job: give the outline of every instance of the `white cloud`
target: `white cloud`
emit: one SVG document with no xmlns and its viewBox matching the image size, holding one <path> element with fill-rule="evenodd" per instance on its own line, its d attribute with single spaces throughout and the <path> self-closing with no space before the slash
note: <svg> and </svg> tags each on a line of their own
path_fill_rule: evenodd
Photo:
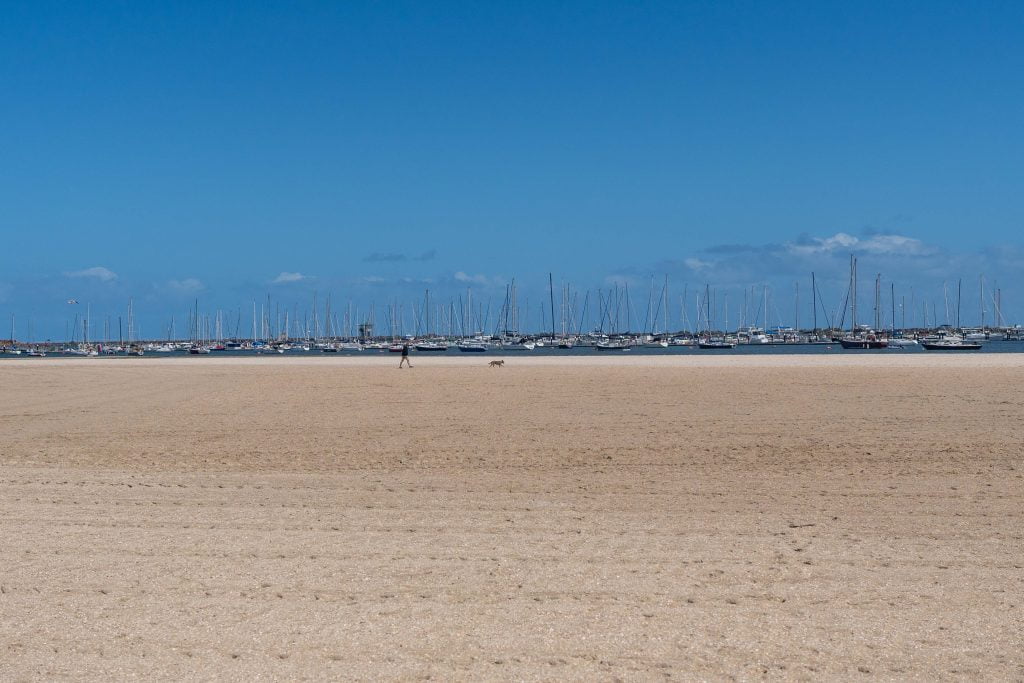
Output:
<svg viewBox="0 0 1024 683">
<path fill-rule="evenodd" d="M 816 237 L 804 242 L 787 244 L 786 248 L 790 253 L 802 255 L 825 254 L 846 251 L 861 252 L 882 255 L 894 255 L 915 256 L 932 254 L 935 250 L 917 239 L 895 234 L 871 235 L 863 239 L 841 232 L 830 237 L 820 238 Z"/>
<path fill-rule="evenodd" d="M 458 271 L 453 276 L 456 281 L 464 283 L 469 283 L 483 285 L 489 284 L 489 278 L 482 274 L 470 275 L 462 271 Z"/>
<path fill-rule="evenodd" d="M 706 261 L 696 258 L 686 258 L 683 263 L 689 270 L 697 271 L 709 268 L 713 265 L 711 262 Z"/>
<path fill-rule="evenodd" d="M 934 249 L 927 247 L 920 240 L 899 235 L 877 235 L 862 241 L 860 246 L 865 251 L 879 254 L 922 255 L 933 253 Z"/>
<path fill-rule="evenodd" d="M 272 282 L 274 284 L 291 283 L 309 279 L 309 277 L 298 272 L 286 272 L 282 271 Z"/>
<path fill-rule="evenodd" d="M 64 276 L 74 278 L 91 278 L 106 282 L 117 279 L 117 274 L 103 266 L 97 266 L 75 271 L 66 272 Z"/>
<path fill-rule="evenodd" d="M 206 287 L 199 279 L 193 278 L 187 278 L 180 280 L 172 280 L 168 281 L 167 286 L 174 291 L 185 294 L 197 292 L 202 290 Z"/>
</svg>

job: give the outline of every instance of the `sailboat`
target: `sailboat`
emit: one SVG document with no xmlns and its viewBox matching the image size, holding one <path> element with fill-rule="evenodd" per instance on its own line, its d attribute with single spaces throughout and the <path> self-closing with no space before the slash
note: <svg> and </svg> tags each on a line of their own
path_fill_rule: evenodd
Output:
<svg viewBox="0 0 1024 683">
<path fill-rule="evenodd" d="M 423 352 L 444 352 L 448 350 L 448 345 L 441 342 L 430 341 L 415 344 L 415 350 Z"/>
<path fill-rule="evenodd" d="M 896 314 L 894 292 L 894 284 L 891 283 L 891 308 L 892 322 L 888 344 L 888 348 L 899 350 L 906 347 L 918 345 L 917 339 L 909 339 L 902 336 L 903 332 L 902 327 L 898 335 L 895 328 Z"/>
<path fill-rule="evenodd" d="M 194 342 L 189 349 L 189 354 L 194 355 L 206 355 L 211 353 L 210 348 L 200 339 L 201 335 L 201 330 L 198 312 L 198 301 L 196 298 L 195 309 L 193 317 Z"/>
<path fill-rule="evenodd" d="M 606 338 L 594 344 L 594 348 L 599 351 L 628 351 L 631 347 L 627 338 L 619 337 L 617 338 Z"/>
<path fill-rule="evenodd" d="M 710 306 L 710 290 L 709 285 L 706 285 L 705 303 L 706 307 L 706 317 L 707 329 L 706 336 L 698 341 L 698 348 L 710 350 L 719 349 L 731 349 L 735 347 L 735 344 L 721 337 L 711 337 Z"/>
<path fill-rule="evenodd" d="M 431 328 L 430 305 L 429 290 L 425 290 L 424 311 L 425 320 L 424 327 L 428 337 L 435 337 L 435 341 L 422 341 L 416 344 L 414 348 L 418 351 L 425 352 L 445 352 L 449 349 L 447 344 L 437 340 Z"/>
<path fill-rule="evenodd" d="M 961 351 L 978 350 L 982 348 L 982 344 L 977 342 L 967 341 L 958 337 L 953 337 L 949 338 L 945 338 L 933 341 L 923 342 L 921 344 L 926 350 L 941 351 Z"/>
<path fill-rule="evenodd" d="M 858 326 L 856 321 L 857 305 L 857 258 L 851 255 L 850 287 L 851 321 L 850 334 L 838 340 L 843 349 L 858 349 L 862 350 L 877 349 L 884 349 L 888 347 L 887 340 L 879 338 L 877 334 L 867 326 Z M 877 298 L 877 280 L 876 282 L 876 300 Z"/>
</svg>

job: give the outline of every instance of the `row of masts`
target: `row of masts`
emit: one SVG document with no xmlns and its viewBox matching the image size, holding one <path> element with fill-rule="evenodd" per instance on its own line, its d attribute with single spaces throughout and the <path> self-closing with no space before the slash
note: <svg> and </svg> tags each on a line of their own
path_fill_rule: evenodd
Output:
<svg viewBox="0 0 1024 683">
<path fill-rule="evenodd" d="M 948 282 L 943 282 L 943 292 L 945 323 L 958 329 L 962 327 L 961 320 L 963 280 L 958 278 L 955 300 L 951 302 L 951 298 Z M 861 327 L 858 317 L 858 259 L 851 255 L 849 288 L 847 294 L 851 316 L 850 328 L 853 332 Z M 881 330 L 885 327 L 883 319 L 885 304 L 883 300 L 882 276 L 879 272 L 875 277 L 872 330 Z M 919 324 L 913 326 L 921 328 L 939 327 L 939 319 L 936 303 L 931 301 L 931 320 L 928 316 L 928 302 L 921 302 Z M 1002 290 L 997 287 L 991 293 L 995 328 L 1002 328 L 1006 325 L 1002 311 Z M 981 329 L 986 329 L 987 325 L 986 317 L 985 284 L 984 275 L 979 275 L 979 320 Z M 891 312 L 889 328 L 895 330 L 897 314 L 895 283 L 890 283 L 890 308 Z M 906 313 L 908 309 L 905 295 L 901 295 L 899 307 L 900 315 L 900 329 L 906 329 Z M 918 309 L 914 297 L 914 291 L 911 287 L 911 300 L 909 309 L 913 318 Z M 838 328 L 844 327 L 844 321 L 840 321 Z M 846 308 L 844 303 L 844 316 Z"/>
<path fill-rule="evenodd" d="M 383 306 L 384 326 L 376 326 L 378 307 L 372 303 L 364 312 L 350 300 L 340 313 L 332 308 L 332 296 L 328 295 L 321 306 L 314 292 L 310 308 L 302 310 L 296 305 L 282 307 L 279 301 L 251 302 L 251 326 L 244 330 L 242 310 L 201 313 L 196 299 L 183 325 L 191 341 L 249 338 L 253 340 L 363 338 L 376 337 L 464 337 L 491 334 L 509 337 L 525 334 L 531 314 L 529 298 L 521 307 L 515 279 L 506 286 L 501 306 L 493 306 L 490 297 L 481 302 L 471 288 L 441 304 L 429 292 L 407 304 L 396 299 Z M 548 301 L 541 300 L 538 324 L 532 330 L 565 338 L 589 332 L 608 334 L 639 332 L 650 334 L 668 333 L 678 312 L 679 329 L 697 332 L 730 329 L 730 292 L 707 285 L 693 292 L 686 284 L 675 308 L 671 303 L 668 276 L 659 283 L 652 277 L 645 310 L 634 305 L 628 283 L 613 283 L 611 287 L 581 292 L 563 281 L 555 291 L 553 275 L 549 275 Z M 883 298 L 881 274 L 876 275 L 872 308 L 874 329 L 906 329 L 909 315 L 911 328 L 938 328 L 940 317 L 936 301 L 918 301 L 914 289 L 896 299 L 895 284 L 890 282 L 888 312 Z M 90 304 L 65 325 L 65 339 L 72 342 L 118 341 L 131 344 L 143 338 L 132 298 L 124 314 L 94 322 Z M 851 256 L 850 279 L 843 303 L 832 311 L 826 310 L 815 273 L 810 276 L 812 330 L 846 328 L 848 310 L 850 330 L 860 327 L 861 304 L 858 298 L 857 257 Z M 741 305 L 734 307 L 739 327 L 770 329 L 773 319 L 781 329 L 784 317 L 776 305 L 777 296 L 768 285 L 744 287 Z M 983 275 L 979 279 L 979 315 L 982 329 L 990 319 L 996 328 L 1005 327 L 1001 288 L 986 292 Z M 945 324 L 961 328 L 962 281 L 957 281 L 954 301 L 947 283 L 943 283 Z M 174 315 L 153 339 L 179 339 Z M 800 329 L 800 285 L 795 282 L 792 329 Z M 11 340 L 16 339 L 16 317 L 11 315 Z M 28 341 L 34 341 L 32 321 L 28 320 Z M 992 307 L 992 317 L 987 317 L 988 302 Z M 692 320 L 688 310 L 697 311 Z"/>
</svg>

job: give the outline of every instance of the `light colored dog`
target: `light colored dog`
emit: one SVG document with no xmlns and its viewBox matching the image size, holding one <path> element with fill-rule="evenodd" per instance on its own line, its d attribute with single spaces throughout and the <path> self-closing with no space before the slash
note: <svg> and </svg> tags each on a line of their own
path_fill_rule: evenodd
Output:
<svg viewBox="0 0 1024 683">
<path fill-rule="evenodd" d="M 506 362 L 502 359 L 503 360 L 493 360 L 489 362 L 489 367 L 503 367 L 505 363 Z"/>
</svg>

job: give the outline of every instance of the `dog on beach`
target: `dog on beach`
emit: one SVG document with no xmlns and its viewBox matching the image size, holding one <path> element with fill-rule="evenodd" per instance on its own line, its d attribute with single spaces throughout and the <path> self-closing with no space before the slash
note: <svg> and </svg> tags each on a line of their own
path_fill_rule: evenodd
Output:
<svg viewBox="0 0 1024 683">
<path fill-rule="evenodd" d="M 503 367 L 505 362 L 503 359 L 501 360 L 493 360 L 489 362 L 489 367 Z"/>
</svg>

